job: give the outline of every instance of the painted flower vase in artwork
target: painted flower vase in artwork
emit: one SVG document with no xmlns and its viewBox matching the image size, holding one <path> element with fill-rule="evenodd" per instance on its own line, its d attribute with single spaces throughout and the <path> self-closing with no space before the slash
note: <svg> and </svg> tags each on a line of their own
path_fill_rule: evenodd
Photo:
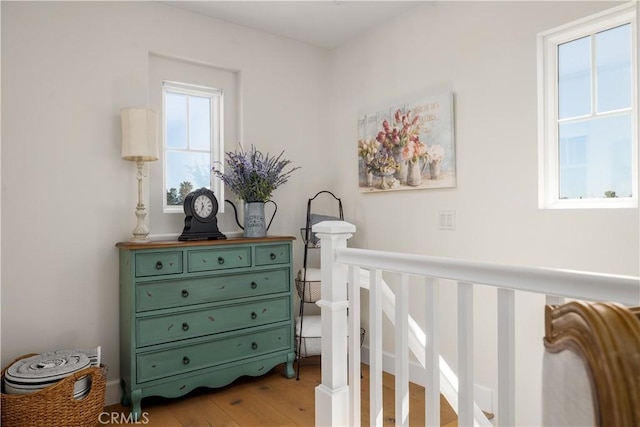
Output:
<svg viewBox="0 0 640 427">
<path fill-rule="evenodd" d="M 404 158 L 403 153 L 401 148 L 393 149 L 393 156 L 396 161 L 398 165 L 394 176 L 400 183 L 402 185 L 407 185 L 408 165 L 408 161 Z"/>
<path fill-rule="evenodd" d="M 366 185 L 366 179 L 367 171 L 366 162 L 364 158 L 360 157 L 358 160 L 359 185 L 361 187 L 365 187 Z"/>
<path fill-rule="evenodd" d="M 360 156 L 358 165 L 359 175 L 359 187 L 371 187 L 373 184 L 373 175 L 368 169 L 367 162 L 368 164 L 368 159 L 361 157 Z"/>
<path fill-rule="evenodd" d="M 430 174 L 430 176 L 432 180 L 440 179 L 441 175 L 441 160 L 433 160 L 429 162 Z"/>
<path fill-rule="evenodd" d="M 380 179 L 377 182 L 376 188 L 383 190 L 387 190 L 397 186 L 397 182 L 394 177 L 394 171 L 388 172 L 381 172 L 379 171 L 373 174 Z"/>
<path fill-rule="evenodd" d="M 421 161 L 419 159 L 414 161 L 409 161 L 408 164 L 407 181 L 407 185 L 412 186 L 418 186 L 422 184 L 422 175 L 425 168 L 427 164 L 425 162 L 422 166 L 420 165 Z"/>
</svg>

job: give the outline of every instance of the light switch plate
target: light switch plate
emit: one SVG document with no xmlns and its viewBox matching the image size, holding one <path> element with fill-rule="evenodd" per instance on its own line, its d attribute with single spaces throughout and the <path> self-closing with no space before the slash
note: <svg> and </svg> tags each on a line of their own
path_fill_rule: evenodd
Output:
<svg viewBox="0 0 640 427">
<path fill-rule="evenodd" d="M 453 231 L 456 227 L 455 210 L 440 210 L 439 213 L 439 229 L 442 230 Z"/>
</svg>

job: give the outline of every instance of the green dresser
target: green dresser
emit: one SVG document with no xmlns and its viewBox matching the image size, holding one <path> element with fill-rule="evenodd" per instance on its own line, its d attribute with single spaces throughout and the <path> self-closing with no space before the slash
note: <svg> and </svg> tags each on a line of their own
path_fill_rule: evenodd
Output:
<svg viewBox="0 0 640 427">
<path fill-rule="evenodd" d="M 285 375 L 290 378 L 294 377 L 293 362 L 295 358 L 293 339 L 292 292 L 292 237 L 268 237 L 257 239 L 236 239 L 190 242 L 117 243 L 120 253 L 120 367 L 123 392 L 122 405 L 132 404 L 132 412 L 136 420 L 141 416 L 141 399 L 148 396 L 179 397 L 200 386 L 221 387 L 244 375 L 258 376 L 266 373 L 276 365 L 286 362 Z"/>
</svg>

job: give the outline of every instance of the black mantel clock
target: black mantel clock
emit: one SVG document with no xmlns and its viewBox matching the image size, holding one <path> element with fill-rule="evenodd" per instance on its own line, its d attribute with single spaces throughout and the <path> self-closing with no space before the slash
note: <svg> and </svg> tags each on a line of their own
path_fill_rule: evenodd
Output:
<svg viewBox="0 0 640 427">
<path fill-rule="evenodd" d="M 201 188 L 190 193 L 186 196 L 184 201 L 185 223 L 184 229 L 178 240 L 182 241 L 203 240 L 219 240 L 226 239 L 225 235 L 219 231 L 217 224 L 218 202 L 213 192 L 206 188 Z"/>
</svg>

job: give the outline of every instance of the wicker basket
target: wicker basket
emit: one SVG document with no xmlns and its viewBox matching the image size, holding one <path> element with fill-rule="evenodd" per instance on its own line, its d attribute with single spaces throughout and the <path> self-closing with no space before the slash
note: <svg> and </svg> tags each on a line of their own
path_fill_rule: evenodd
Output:
<svg viewBox="0 0 640 427">
<path fill-rule="evenodd" d="M 296 277 L 295 282 L 297 291 L 299 296 L 303 302 L 308 303 L 313 303 L 317 301 L 321 298 L 321 281 L 303 281 Z"/>
<path fill-rule="evenodd" d="M 304 303 L 314 303 L 321 299 L 321 290 L 322 284 L 320 279 L 321 271 L 319 268 L 301 268 L 298 272 L 295 279 L 296 288 L 299 296 Z"/>
<path fill-rule="evenodd" d="M 81 370 L 52 385 L 34 393 L 22 395 L 9 395 L 4 393 L 4 377 L 7 366 L 1 371 L 2 391 L 0 395 L 1 426 L 6 427 L 49 427 L 56 426 L 85 427 L 98 425 L 100 413 L 104 411 L 106 383 L 106 367 L 102 365 L 98 367 L 92 367 Z M 86 375 L 90 375 L 91 387 L 89 394 L 80 400 L 74 399 L 74 386 L 76 381 Z M 28 354 L 13 361 L 8 366 L 23 358 L 34 356 L 36 354 Z"/>
</svg>

